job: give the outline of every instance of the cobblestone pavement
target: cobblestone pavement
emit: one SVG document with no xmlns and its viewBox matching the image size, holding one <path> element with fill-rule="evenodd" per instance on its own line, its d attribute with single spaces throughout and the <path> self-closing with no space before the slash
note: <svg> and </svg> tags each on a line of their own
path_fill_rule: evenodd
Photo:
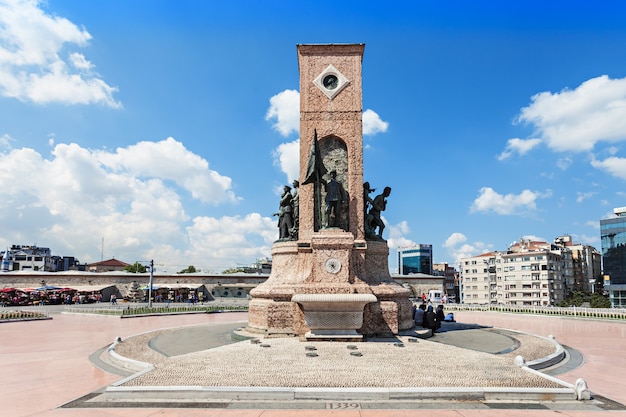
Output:
<svg viewBox="0 0 626 417">
<path fill-rule="evenodd" d="M 491 329 L 478 330 L 455 330 L 459 332 L 478 331 L 483 333 L 483 338 L 498 337 L 508 340 L 507 346 L 518 346 L 512 352 L 500 355 L 464 349 L 456 346 L 436 342 L 439 334 L 428 340 L 405 336 L 390 340 L 380 339 L 359 343 L 331 342 L 302 342 L 295 338 L 276 338 L 260 340 L 260 344 L 245 341 L 230 345 L 171 357 L 167 357 L 148 348 L 148 342 L 163 336 L 163 332 L 142 335 L 119 344 L 115 352 L 130 358 L 154 364 L 156 369 L 124 384 L 126 386 L 208 386 L 271 387 L 495 387 L 556 388 L 556 383 L 529 373 L 513 364 L 513 358 L 520 354 L 527 360 L 539 359 L 555 352 L 555 345 L 546 339 L 519 333 L 514 334 L 515 340 L 507 336 L 490 335 Z M 201 326 L 195 332 L 207 331 Z M 311 358 L 307 353 L 318 355 Z M 177 342 L 184 345 L 184 339 Z"/>
</svg>

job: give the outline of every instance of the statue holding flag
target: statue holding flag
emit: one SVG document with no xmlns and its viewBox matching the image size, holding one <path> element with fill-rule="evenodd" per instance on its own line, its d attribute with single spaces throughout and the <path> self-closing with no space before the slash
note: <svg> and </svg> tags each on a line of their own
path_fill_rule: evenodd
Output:
<svg viewBox="0 0 626 417">
<path fill-rule="evenodd" d="M 309 156 L 305 178 L 301 184 L 304 185 L 314 183 L 314 197 L 317 203 L 315 205 L 315 215 L 314 224 L 316 231 L 322 224 L 321 212 L 319 209 L 319 203 L 321 200 L 321 190 L 320 186 L 322 181 L 322 176 L 326 174 L 327 170 L 323 164 L 317 136 L 317 129 L 314 130 L 314 135 Z"/>
</svg>

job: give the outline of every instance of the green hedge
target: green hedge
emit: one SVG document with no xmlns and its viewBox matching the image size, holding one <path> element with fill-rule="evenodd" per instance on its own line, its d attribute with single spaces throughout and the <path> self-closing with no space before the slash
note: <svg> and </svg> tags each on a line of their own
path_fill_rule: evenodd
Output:
<svg viewBox="0 0 626 417">
<path fill-rule="evenodd" d="M 248 311 L 248 306 L 216 306 L 210 305 L 208 306 L 175 306 L 167 307 L 169 306 L 146 307 L 129 307 L 122 310 L 121 317 L 131 317 L 147 315 L 172 314 L 201 313 L 212 313 L 220 311 Z"/>
<path fill-rule="evenodd" d="M 0 321 L 12 321 L 27 320 L 48 319 L 49 317 L 46 313 L 42 312 L 38 312 L 23 310 L 17 310 L 13 311 L 4 311 L 0 312 Z"/>
<path fill-rule="evenodd" d="M 119 316 L 123 318 L 153 315 L 186 314 L 211 313 L 225 311 L 248 311 L 248 306 L 209 305 L 187 306 L 174 306 L 160 305 L 151 307 L 143 306 L 130 306 L 123 308 L 92 308 L 70 307 L 66 308 L 66 312 L 86 314 L 107 315 Z"/>
</svg>

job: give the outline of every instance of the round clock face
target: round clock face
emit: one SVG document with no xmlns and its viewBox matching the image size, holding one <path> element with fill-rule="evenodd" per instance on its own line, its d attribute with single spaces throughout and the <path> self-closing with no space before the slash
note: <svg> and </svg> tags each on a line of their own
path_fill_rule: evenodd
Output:
<svg viewBox="0 0 626 417">
<path fill-rule="evenodd" d="M 330 75 L 326 75 L 323 79 L 323 84 L 325 88 L 329 90 L 333 90 L 337 88 L 339 81 L 337 76 L 333 74 L 328 74 Z"/>
<path fill-rule="evenodd" d="M 335 274 L 339 272 L 341 268 L 341 264 L 340 260 L 333 258 L 329 258 L 325 263 L 325 268 L 327 272 Z"/>
</svg>

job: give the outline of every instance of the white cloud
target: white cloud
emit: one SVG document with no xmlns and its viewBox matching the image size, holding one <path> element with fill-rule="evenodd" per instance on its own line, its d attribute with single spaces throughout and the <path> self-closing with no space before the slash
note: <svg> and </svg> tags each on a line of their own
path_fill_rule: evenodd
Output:
<svg viewBox="0 0 626 417">
<path fill-rule="evenodd" d="M 594 167 L 602 170 L 614 176 L 622 179 L 626 179 L 626 158 L 612 156 L 605 159 L 601 161 L 594 158 L 592 159 L 591 164 Z"/>
<path fill-rule="evenodd" d="M 576 240 L 583 244 L 594 246 L 599 249 L 599 244 L 601 244 L 601 240 L 599 236 L 600 235 L 594 235 L 590 236 L 585 234 L 581 234 L 576 236 Z"/>
<path fill-rule="evenodd" d="M 160 263 L 178 263 L 182 258 L 188 264 L 220 271 L 245 259 L 270 256 L 270 241 L 278 237 L 274 219 L 254 213 L 244 217 L 190 217 L 184 205 L 189 197 L 212 204 L 235 203 L 238 199 L 230 188 L 231 179 L 209 169 L 207 162 L 184 148 L 182 144 L 171 138 L 160 142 L 143 142 L 111 152 L 90 150 L 75 144 L 57 144 L 47 158 L 32 149 L 24 148 L 0 152 L 0 181 L 3 185 L 3 197 L 0 201 L 0 223 L 4 225 L 0 245 L 37 242 L 53 249 L 54 254 L 76 256 L 83 262 L 98 261 L 103 237 L 105 257 L 114 256 L 127 262 L 153 258 Z M 244 249 L 235 254 L 234 245 Z M 4 241 L 9 235 L 14 241 Z"/>
<path fill-rule="evenodd" d="M 466 243 L 468 239 L 463 233 L 457 232 L 453 232 L 446 240 L 443 245 L 447 250 L 449 256 L 454 259 L 454 266 L 458 266 L 462 258 L 472 257 L 487 252 L 489 252 L 492 245 L 488 245 L 482 242 Z"/>
<path fill-rule="evenodd" d="M 537 210 L 535 201 L 539 198 L 546 198 L 551 196 L 551 190 L 544 193 L 535 192 L 528 190 L 524 190 L 519 194 L 509 194 L 503 195 L 498 193 L 489 187 L 484 187 L 480 189 L 480 194 L 474 201 L 471 207 L 471 212 L 493 212 L 497 214 L 504 215 L 526 214 L 525 213 Z"/>
<path fill-rule="evenodd" d="M 299 149 L 300 143 L 299 139 L 291 142 L 280 144 L 275 150 L 273 154 L 274 156 L 274 164 L 280 167 L 281 171 L 286 174 L 288 184 L 299 178 Z M 280 189 L 282 192 L 282 185 Z"/>
<path fill-rule="evenodd" d="M 232 178 L 224 176 L 210 169 L 207 161 L 199 156 L 187 150 L 183 144 L 171 138 L 158 142 L 143 141 L 125 148 L 118 148 L 115 153 L 101 151 L 93 152 L 99 163 L 115 172 L 140 176 L 152 176 L 175 183 L 191 193 L 193 197 L 207 203 L 216 204 L 229 201 L 234 203 L 237 199 L 231 189 Z"/>
<path fill-rule="evenodd" d="M 368 109 L 363 112 L 362 117 L 363 131 L 363 135 L 374 135 L 378 133 L 383 133 L 387 131 L 389 123 L 382 120 L 378 114 L 374 110 Z"/>
<path fill-rule="evenodd" d="M 509 158 L 514 154 L 524 155 L 531 150 L 541 143 L 541 139 L 527 139 L 513 138 L 508 140 L 505 150 L 496 158 L 499 160 L 504 160 Z"/>
<path fill-rule="evenodd" d="M 300 115 L 300 96 L 298 90 L 286 90 L 277 94 L 270 98 L 270 107 L 267 112 L 265 117 L 267 121 L 274 119 L 276 120 L 273 126 L 281 135 L 286 137 L 290 134 L 299 131 Z"/>
<path fill-rule="evenodd" d="M 93 64 L 91 62 L 87 61 L 83 54 L 77 53 L 73 53 L 71 54 L 70 55 L 70 60 L 73 66 L 77 68 L 77 69 L 86 70 L 93 68 Z"/>
<path fill-rule="evenodd" d="M 526 241 L 545 242 L 548 242 L 548 240 L 542 237 L 535 235 L 528 234 L 521 236 L 522 237 L 520 238 Z M 515 241 L 510 244 L 512 245 L 518 242 Z"/>
<path fill-rule="evenodd" d="M 595 192 L 577 192 L 577 196 L 576 201 L 579 203 L 583 202 L 583 201 L 592 197 L 598 193 Z"/>
<path fill-rule="evenodd" d="M 395 225 L 388 225 L 382 235 L 388 234 L 387 242 L 390 249 L 396 249 L 402 247 L 408 246 L 415 245 L 415 242 L 405 237 L 410 233 L 410 229 L 407 221 L 402 221 Z M 388 224 L 383 215 L 382 219 L 386 225 Z"/>
<path fill-rule="evenodd" d="M 559 158 L 556 163 L 557 167 L 561 169 L 562 170 L 566 170 L 570 167 L 573 162 L 573 160 L 569 157 L 562 157 L 564 158 Z"/>
<path fill-rule="evenodd" d="M 4 150 L 3 149 L 7 150 L 11 149 L 11 142 L 14 141 L 9 134 L 5 134 L 1 136 L 0 137 L 0 151 Z"/>
<path fill-rule="evenodd" d="M 467 241 L 467 237 L 462 233 L 456 232 L 450 235 L 446 240 L 443 245 L 444 247 L 449 248 L 454 247 L 466 241 Z"/>
<path fill-rule="evenodd" d="M 75 24 L 64 18 L 47 14 L 41 9 L 39 0 L 0 0 L 0 69 L 0 95 L 41 104 L 56 102 L 68 104 L 85 104 L 100 103 L 117 109 L 122 105 L 112 97 L 117 89 L 108 85 L 96 74 L 91 72 L 93 65 L 81 53 L 71 52 L 66 57 L 63 52 L 71 45 L 85 47 L 92 36 L 84 29 L 78 28 Z"/>
<path fill-rule="evenodd" d="M 557 151 L 590 151 L 599 141 L 614 142 L 626 141 L 626 78 L 618 79 L 611 79 L 605 75 L 584 82 L 574 90 L 565 89 L 558 93 L 544 92 L 534 95 L 531 99 L 531 104 L 521 110 L 518 121 L 532 123 L 538 135 L 549 147 Z"/>
<path fill-rule="evenodd" d="M 225 216 L 220 218 L 200 217 L 194 218 L 193 225 L 187 228 L 189 238 L 189 247 L 185 252 L 182 258 L 187 259 L 201 259 L 210 253 L 211 258 L 220 262 L 224 269 L 234 266 L 243 259 L 255 259 L 269 256 L 273 242 L 278 236 L 275 219 L 264 217 L 257 213 L 251 213 L 244 217 L 238 216 Z"/>
</svg>

